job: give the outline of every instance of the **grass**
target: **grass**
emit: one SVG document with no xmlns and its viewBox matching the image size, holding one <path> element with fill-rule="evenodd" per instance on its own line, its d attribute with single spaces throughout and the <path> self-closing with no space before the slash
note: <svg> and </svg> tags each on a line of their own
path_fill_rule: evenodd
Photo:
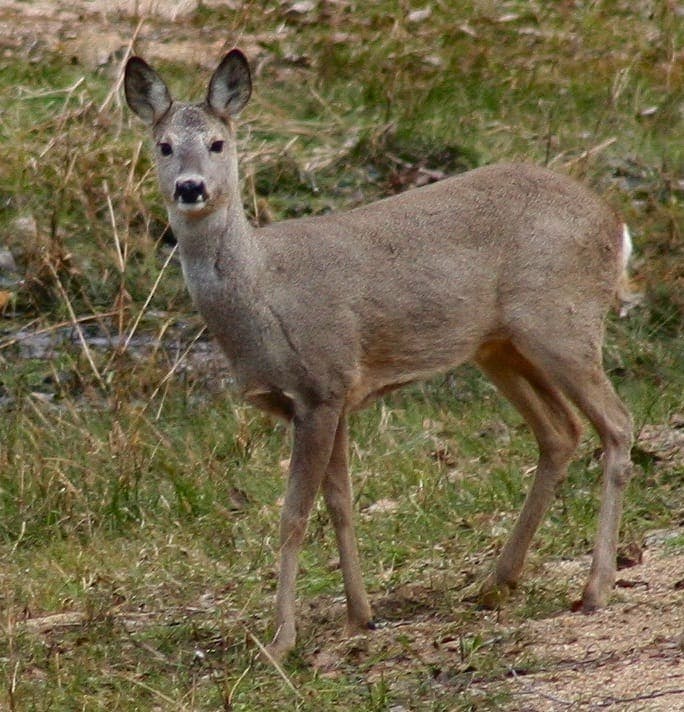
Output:
<svg viewBox="0 0 684 712">
<path fill-rule="evenodd" d="M 23 45 L 0 58 L 0 246 L 13 252 L 22 281 L 0 281 L 3 318 L 0 340 L 0 626 L 0 707 L 11 710 L 272 709 L 502 709 L 507 700 L 472 687 L 473 678 L 495 679 L 507 670 L 493 621 L 464 600 L 490 565 L 519 509 L 535 459 L 534 444 L 514 412 L 472 368 L 399 393 L 355 417 L 352 462 L 364 576 L 378 614 L 390 623 L 409 619 L 387 643 L 362 652 L 341 642 L 341 583 L 327 515 L 320 504 L 314 512 L 298 585 L 302 624 L 299 648 L 282 673 L 256 660 L 257 642 L 268 640 L 275 573 L 277 523 L 289 437 L 284 427 L 235 401 L 226 389 L 227 372 L 204 357 L 207 338 L 185 292 L 141 133 L 115 92 L 120 60 L 94 69 L 46 46 L 31 56 Z M 287 12 L 284 3 L 247 3 L 237 12 L 203 6 L 185 23 L 167 25 L 150 16 L 137 35 L 141 53 L 160 51 L 154 35 L 162 28 L 168 41 L 197 40 L 197 59 L 214 62 L 202 48 L 209 42 L 249 45 L 258 66 L 255 95 L 240 128 L 247 209 L 284 217 L 344 208 L 415 184 L 426 171 L 450 173 L 498 160 L 527 158 L 585 178 L 623 212 L 634 233 L 636 278 L 647 294 L 644 306 L 609 325 L 606 365 L 639 427 L 672 427 L 684 407 L 682 195 L 682 30 L 671 4 L 654 4 L 653 15 L 620 1 L 576 4 L 462 2 L 432 4 L 429 20 L 409 20 L 409 3 L 326 3 L 306 13 Z M 504 614 L 513 622 L 568 607 L 575 584 L 538 576 L 541 563 L 589 552 L 595 524 L 599 467 L 595 439 L 588 432 L 566 484 L 537 536 L 521 591 Z M 638 542 L 647 530 L 675 526 L 682 520 L 681 467 L 638 445 L 635 456 L 642 470 L 628 491 L 621 539 Z M 204 70 L 187 63 L 160 61 L 180 96 Z M 432 621 L 453 650 L 441 668 L 426 654 L 433 642 L 421 627 Z M 108 18 L 124 38 L 134 35 L 137 19 Z M 319 658 L 332 647 L 340 656 L 334 667 Z"/>
</svg>

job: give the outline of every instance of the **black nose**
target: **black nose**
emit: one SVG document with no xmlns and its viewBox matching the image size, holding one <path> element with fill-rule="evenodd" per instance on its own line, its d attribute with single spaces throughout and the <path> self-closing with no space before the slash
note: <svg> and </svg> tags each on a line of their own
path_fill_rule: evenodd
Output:
<svg viewBox="0 0 684 712">
<path fill-rule="evenodd" d="M 186 179 L 176 183 L 174 195 L 174 199 L 184 203 L 192 204 L 193 203 L 204 202 L 208 197 L 204 181 L 196 179 Z"/>
</svg>

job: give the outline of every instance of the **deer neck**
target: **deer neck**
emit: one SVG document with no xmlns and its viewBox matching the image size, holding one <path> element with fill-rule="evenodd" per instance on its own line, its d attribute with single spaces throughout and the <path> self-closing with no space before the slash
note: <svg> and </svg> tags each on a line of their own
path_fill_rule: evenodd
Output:
<svg viewBox="0 0 684 712">
<path fill-rule="evenodd" d="M 244 300 L 251 297 L 242 293 L 246 290 L 251 290 L 260 260 L 253 229 L 248 222 L 238 196 L 205 215 L 201 216 L 188 215 L 175 209 L 169 211 L 171 224 L 178 242 L 183 273 L 189 291 L 195 303 L 207 320 L 211 321 L 211 308 L 219 299 L 224 309 L 231 304 L 240 309 Z"/>
<path fill-rule="evenodd" d="M 246 219 L 240 203 L 232 203 L 240 209 L 225 207 L 199 219 L 189 220 L 185 215 L 171 221 L 178 240 L 185 282 L 193 301 L 211 332 L 221 346 L 231 366 L 231 371 L 239 389 L 243 391 L 268 389 L 268 376 L 264 376 L 264 363 L 271 363 L 265 356 L 271 347 L 263 339 L 263 334 L 268 333 L 272 319 L 268 305 L 269 298 L 265 286 L 267 280 L 263 279 L 262 257 L 254 230 Z"/>
</svg>

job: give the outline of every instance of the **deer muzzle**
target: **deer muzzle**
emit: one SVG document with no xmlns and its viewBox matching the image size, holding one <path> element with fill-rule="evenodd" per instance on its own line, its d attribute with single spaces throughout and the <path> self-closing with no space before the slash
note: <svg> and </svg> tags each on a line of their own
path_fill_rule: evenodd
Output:
<svg viewBox="0 0 684 712">
<path fill-rule="evenodd" d="M 175 184 L 174 195 L 174 199 L 179 205 L 190 207 L 194 206 L 201 207 L 205 204 L 209 197 L 204 180 L 199 176 L 185 176 L 177 180 Z"/>
</svg>

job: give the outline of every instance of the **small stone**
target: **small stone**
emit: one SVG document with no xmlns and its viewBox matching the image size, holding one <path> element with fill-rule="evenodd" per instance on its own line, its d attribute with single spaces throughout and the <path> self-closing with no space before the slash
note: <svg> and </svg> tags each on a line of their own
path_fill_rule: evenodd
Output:
<svg viewBox="0 0 684 712">
<path fill-rule="evenodd" d="M 0 270 L 8 272 L 17 272 L 17 267 L 15 261 L 11 252 L 7 249 L 0 247 Z"/>
</svg>

